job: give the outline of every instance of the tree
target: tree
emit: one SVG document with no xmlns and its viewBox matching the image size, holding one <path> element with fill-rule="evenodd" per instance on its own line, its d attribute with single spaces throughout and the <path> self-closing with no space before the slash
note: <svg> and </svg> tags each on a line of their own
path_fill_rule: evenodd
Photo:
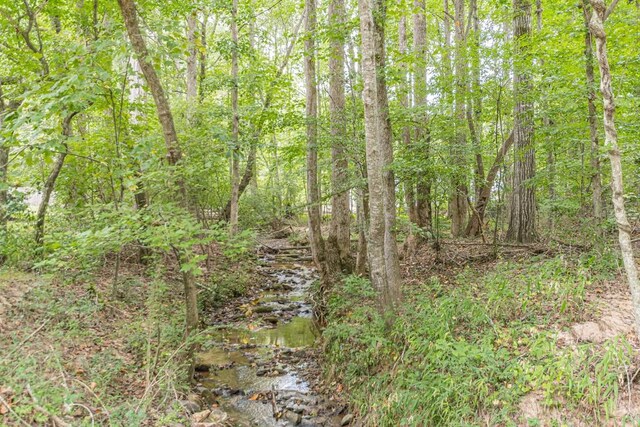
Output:
<svg viewBox="0 0 640 427">
<path fill-rule="evenodd" d="M 425 4 L 424 0 L 414 0 L 413 29 L 413 44 L 416 57 L 416 69 L 414 75 L 414 88 L 415 106 L 419 113 L 417 117 L 418 123 L 415 127 L 415 142 L 424 154 L 424 163 L 428 163 L 429 151 L 429 136 L 427 108 L 427 75 L 426 63 L 427 55 Z M 424 167 L 416 181 L 416 222 L 420 228 L 431 229 L 431 183 L 427 172 Z"/>
<path fill-rule="evenodd" d="M 162 85 L 154 67 L 150 60 L 148 50 L 140 29 L 136 7 L 134 0 L 118 0 L 119 5 L 128 36 L 143 74 L 148 85 L 154 100 L 159 121 L 162 127 L 167 155 L 167 161 L 172 168 L 177 168 L 182 158 L 172 113 Z M 183 278 L 186 314 L 186 336 L 188 337 L 198 329 L 198 319 L 197 290 L 193 276 L 190 271 L 186 270 L 182 272 Z M 187 206 L 187 191 L 185 181 L 178 176 L 176 181 L 180 194 L 180 200 L 183 206 Z M 183 254 L 178 253 L 178 261 L 184 264 Z"/>
<path fill-rule="evenodd" d="M 618 145 L 618 136 L 615 121 L 615 99 L 612 87 L 612 77 L 609 64 L 607 49 L 607 35 L 604 27 L 604 23 L 613 10 L 618 1 L 614 1 L 608 9 L 603 0 L 590 0 L 593 10 L 589 24 L 589 28 L 596 41 L 596 51 L 600 73 L 600 89 L 604 104 L 604 112 L 603 117 L 605 132 L 605 143 L 608 149 L 612 175 L 611 174 L 612 199 L 618 230 L 618 237 L 629 288 L 632 295 L 636 332 L 640 338 L 640 281 L 635 260 L 631 237 L 632 228 L 628 220 L 625 207 L 624 194 L 623 175 L 620 149 Z"/>
<path fill-rule="evenodd" d="M 592 204 L 594 217 L 601 221 L 604 217 L 601 172 L 600 160 L 599 156 L 600 146 L 598 132 L 597 114 L 595 102 L 596 98 L 595 87 L 593 44 L 592 35 L 589 26 L 592 14 L 590 9 L 589 0 L 583 0 L 582 7 L 585 26 L 585 48 L 584 52 L 585 62 L 585 70 L 587 89 L 588 117 L 590 137 L 591 188 L 592 192 Z"/>
<path fill-rule="evenodd" d="M 455 128 L 455 141 L 452 147 L 452 161 L 454 169 L 453 173 L 452 192 L 450 202 L 451 226 L 451 232 L 454 237 L 462 236 L 467 219 L 468 201 L 468 190 L 466 182 L 466 163 L 465 159 L 466 147 L 466 102 L 467 80 L 467 66 L 466 43 L 464 0 L 454 0 L 455 54 L 455 85 L 454 106 Z"/>
<path fill-rule="evenodd" d="M 328 249 L 338 255 L 341 270 L 348 271 L 352 269 L 350 233 L 351 212 L 349 205 L 349 185 L 348 160 L 345 147 L 346 137 L 346 120 L 344 78 L 344 37 L 345 11 L 344 0 L 330 0 L 328 14 L 331 32 L 329 66 L 329 99 L 332 175 L 332 215 L 330 231 L 327 241 Z"/>
<path fill-rule="evenodd" d="M 315 0 L 305 0 L 305 19 L 304 66 L 306 102 L 306 159 L 307 171 L 306 175 L 307 189 L 307 206 L 310 241 L 314 260 L 320 271 L 321 280 L 325 281 L 328 274 L 326 262 L 325 243 L 322 237 L 321 227 L 320 196 L 318 181 L 318 150 L 317 99 L 315 49 L 316 15 L 316 9 Z"/>
<path fill-rule="evenodd" d="M 239 200 L 240 194 L 239 190 L 240 182 L 240 169 L 239 158 L 240 154 L 239 139 L 239 124 L 238 101 L 238 41 L 237 18 L 238 0 L 233 0 L 232 5 L 232 10 L 231 31 L 233 44 L 232 49 L 231 69 L 232 75 L 231 104 L 232 116 L 232 139 L 231 162 L 231 190 L 229 223 L 230 231 L 232 235 L 236 234 L 238 230 L 238 220 Z"/>
<path fill-rule="evenodd" d="M 395 235 L 395 185 L 390 165 L 392 161 L 390 124 L 388 112 L 386 85 L 384 73 L 384 30 L 385 8 L 384 1 L 374 0 L 359 0 L 360 32 L 361 38 L 364 110 L 367 172 L 369 199 L 368 250 L 370 274 L 372 283 L 379 293 L 382 307 L 386 312 L 392 311 L 400 298 L 400 278 Z"/>
<path fill-rule="evenodd" d="M 529 243 L 537 240 L 536 223 L 536 207 L 535 188 L 532 181 L 535 176 L 535 154 L 533 136 L 534 129 L 533 116 L 533 104 L 531 98 L 530 56 L 532 28 L 532 11 L 531 0 L 513 0 L 513 13 L 514 49 L 516 57 L 514 61 L 514 142 L 515 158 L 513 172 L 513 187 L 511 199 L 509 225 L 507 236 L 507 240 L 523 243 Z"/>
</svg>

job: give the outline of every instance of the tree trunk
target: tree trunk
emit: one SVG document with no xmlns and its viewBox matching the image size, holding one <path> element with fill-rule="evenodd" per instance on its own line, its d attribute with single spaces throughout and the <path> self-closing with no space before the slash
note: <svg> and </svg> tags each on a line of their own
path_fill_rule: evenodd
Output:
<svg viewBox="0 0 640 427">
<path fill-rule="evenodd" d="M 594 69 L 593 60 L 592 36 L 589 27 L 589 23 L 591 19 L 589 0 L 583 0 L 583 11 L 585 23 L 585 69 L 587 85 L 588 118 L 590 134 L 590 152 L 591 174 L 592 204 L 594 217 L 598 220 L 602 220 L 604 216 L 602 187 L 601 172 L 601 168 L 599 155 L 600 147 L 598 133 L 597 114 L 595 100 L 596 99 Z"/>
<path fill-rule="evenodd" d="M 512 196 L 511 200 L 509 225 L 506 239 L 520 243 L 529 243 L 537 240 L 536 225 L 536 208 L 535 189 L 532 181 L 535 176 L 535 154 L 533 142 L 534 125 L 533 120 L 533 104 L 531 99 L 531 80 L 529 74 L 530 64 L 522 64 L 529 53 L 532 33 L 531 14 L 531 0 L 513 0 L 514 18 L 514 42 L 516 58 L 514 62 L 514 135 L 515 157 Z"/>
<path fill-rule="evenodd" d="M 407 212 L 410 222 L 417 225 L 417 216 L 415 198 L 415 181 L 414 177 L 407 177 L 404 182 L 404 198 Z M 400 91 L 401 96 L 400 101 L 404 111 L 408 112 L 411 106 L 411 95 L 410 84 L 411 80 L 406 61 L 401 61 L 398 65 L 401 69 L 402 75 Z M 399 24 L 399 50 L 401 55 L 405 55 L 408 53 L 406 25 L 406 16 L 401 16 Z M 402 140 L 408 152 L 411 152 L 411 126 L 405 125 L 402 130 Z"/>
<path fill-rule="evenodd" d="M 609 65 L 607 50 L 607 38 L 603 23 L 612 11 L 607 9 L 603 0 L 591 0 L 593 11 L 589 25 L 590 30 L 596 41 L 596 50 L 600 71 L 600 88 L 604 103 L 604 115 L 605 143 L 608 149 L 612 173 L 612 198 L 615 216 L 619 233 L 619 241 L 624 265 L 633 302 L 633 308 L 635 319 L 636 333 L 640 338 L 640 283 L 631 240 L 631 234 L 632 228 L 627 218 L 624 201 L 624 195 L 623 176 L 621 160 L 621 153 L 618 145 L 615 121 L 615 101 L 612 89 L 612 78 Z"/>
<path fill-rule="evenodd" d="M 306 129 L 307 147 L 306 152 L 307 174 L 307 204 L 310 240 L 313 257 L 319 270 L 322 281 L 326 280 L 327 273 L 324 243 L 321 232 L 320 194 L 318 181 L 317 122 L 317 97 L 315 52 L 316 8 L 315 0 L 305 0 L 305 29 L 306 35 L 304 45 L 304 63 L 306 106 Z"/>
<path fill-rule="evenodd" d="M 369 200 L 368 252 L 370 276 L 373 286 L 378 290 L 383 311 L 392 313 L 400 297 L 400 281 L 399 266 L 395 236 L 395 185 L 390 165 L 392 160 L 390 123 L 388 112 L 386 85 L 384 73 L 384 5 L 378 0 L 358 0 L 359 8 L 362 49 L 363 96 L 365 116 L 366 154 Z"/>
<path fill-rule="evenodd" d="M 498 172 L 503 163 L 505 157 L 513 143 L 513 132 L 511 132 L 506 140 L 504 140 L 488 173 L 486 179 L 482 179 L 480 187 L 477 190 L 476 200 L 472 215 L 465 231 L 465 235 L 469 237 L 474 237 L 481 234 L 484 223 L 484 217 L 487 205 L 489 203 L 492 187 Z"/>
<path fill-rule="evenodd" d="M 186 65 L 186 116 L 188 126 L 194 126 L 194 117 L 197 94 L 197 48 L 196 44 L 197 30 L 197 16 L 195 10 L 187 17 L 187 33 L 188 53 Z"/>
<path fill-rule="evenodd" d="M 239 136 L 238 92 L 238 43 L 237 16 L 238 0 L 233 0 L 232 5 L 232 19 L 231 23 L 232 45 L 232 57 L 231 61 L 232 77 L 231 103 L 232 109 L 232 144 L 233 146 L 231 154 L 231 194 L 230 203 L 229 230 L 231 235 L 235 235 L 238 230 L 239 198 L 240 172 L 239 155 L 240 157 Z"/>
<path fill-rule="evenodd" d="M 427 99 L 426 58 L 427 54 L 425 4 L 425 0 L 414 0 L 413 29 L 413 46 L 416 57 L 416 71 L 414 75 L 414 91 L 415 105 L 419 112 L 418 117 L 418 124 L 415 128 L 415 144 L 424 152 L 424 163 L 428 163 L 429 145 L 429 135 L 427 109 Z M 431 186 L 427 170 L 422 170 L 417 178 L 416 191 L 416 218 L 418 226 L 424 229 L 431 229 L 431 203 L 430 198 Z"/>
<path fill-rule="evenodd" d="M 64 139 L 63 146 L 63 151 L 59 153 L 55 160 L 53 168 L 49 174 L 43 188 L 42 197 L 36 214 L 35 237 L 36 247 L 41 250 L 44 242 L 44 237 L 46 214 L 52 194 L 54 190 L 56 181 L 63 166 L 66 158 L 68 149 L 66 140 L 72 136 L 72 131 L 71 122 L 77 113 L 77 111 L 69 114 L 64 118 L 62 126 L 62 134 Z"/>
<path fill-rule="evenodd" d="M 455 127 L 455 141 L 452 149 L 453 165 L 454 169 L 452 191 L 450 202 L 451 226 L 451 233 L 455 238 L 463 234 L 467 216 L 467 207 L 466 163 L 465 159 L 466 147 L 466 96 L 467 82 L 466 45 L 464 0 L 454 0 L 455 32 L 455 88 L 454 105 Z"/>
<path fill-rule="evenodd" d="M 171 167 L 176 167 L 180 161 L 182 156 L 178 143 L 177 135 L 170 107 L 157 73 L 149 58 L 149 54 L 139 26 L 136 8 L 133 0 L 118 0 L 119 5 L 128 35 L 139 64 L 153 97 L 156 106 L 157 114 L 163 130 L 168 163 Z M 182 274 L 185 295 L 186 321 L 185 330 L 187 338 L 198 329 L 197 289 L 194 278 L 191 273 L 186 272 Z M 182 179 L 178 177 L 177 184 L 181 194 L 182 204 L 187 205 L 187 196 L 186 185 Z M 182 263 L 182 254 L 177 254 L 178 261 Z M 192 346 L 191 353 L 196 349 Z"/>
<path fill-rule="evenodd" d="M 332 34 L 330 43 L 329 70 L 330 74 L 329 83 L 329 105 L 332 165 L 332 214 L 330 231 L 327 242 L 329 250 L 337 254 L 341 270 L 347 272 L 352 271 L 352 262 L 350 252 L 350 230 L 351 214 L 349 206 L 349 181 L 347 153 L 344 146 L 346 139 L 346 133 L 344 63 L 344 36 L 343 32 L 345 9 L 344 0 L 331 0 L 329 4 L 329 24 L 332 29 Z"/>
<path fill-rule="evenodd" d="M 4 138 L 0 138 L 0 268 L 6 261 L 6 254 L 2 248 L 6 248 L 8 217 L 7 207 L 8 203 L 8 173 L 9 149 Z M 0 81 L 0 133 L 2 130 L 4 125 L 4 121 L 7 111 L 7 106 L 5 102 L 3 94 L 2 81 Z"/>
</svg>

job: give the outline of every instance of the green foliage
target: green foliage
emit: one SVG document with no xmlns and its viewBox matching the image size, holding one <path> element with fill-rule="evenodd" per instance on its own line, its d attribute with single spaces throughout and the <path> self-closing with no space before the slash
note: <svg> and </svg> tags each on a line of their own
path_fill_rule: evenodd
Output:
<svg viewBox="0 0 640 427">
<path fill-rule="evenodd" d="M 467 270 L 451 283 L 434 277 L 407 293 L 405 302 L 391 330 L 387 329 L 376 307 L 375 292 L 366 280 L 350 276 L 336 288 L 329 301 L 329 324 L 323 335 L 327 352 L 328 372 L 346 384 L 350 401 L 372 425 L 448 425 L 511 424 L 516 418 L 521 400 L 526 396 L 540 394 L 542 403 L 550 408 L 559 405 L 570 418 L 569 408 L 577 409 L 588 422 L 599 422 L 612 416 L 612 409 L 618 395 L 620 376 L 624 374 L 632 356 L 630 345 L 623 339 L 611 340 L 601 347 L 584 343 L 575 348 L 558 346 L 548 326 L 559 325 L 577 316 L 582 309 L 585 291 L 595 276 L 578 261 L 556 258 L 522 264 L 500 263 L 493 272 L 483 276 Z"/>
</svg>

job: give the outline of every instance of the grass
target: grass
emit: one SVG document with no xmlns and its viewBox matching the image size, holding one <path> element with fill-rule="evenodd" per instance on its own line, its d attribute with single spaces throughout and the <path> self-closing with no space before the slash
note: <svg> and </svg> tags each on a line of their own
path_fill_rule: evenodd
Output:
<svg viewBox="0 0 640 427">
<path fill-rule="evenodd" d="M 603 278 L 612 276 L 617 265 L 615 257 L 587 256 L 540 258 L 518 263 L 500 262 L 488 271 L 482 272 L 468 268 L 455 276 L 429 278 L 420 285 L 405 289 L 405 302 L 391 330 L 387 330 L 375 304 L 375 293 L 365 279 L 350 277 L 335 289 L 329 304 L 329 324 L 324 333 L 328 375 L 344 382 L 351 405 L 373 426 L 420 425 L 552 425 L 575 424 L 578 420 L 592 426 L 611 418 L 618 398 L 621 377 L 631 363 L 632 351 L 630 344 L 623 338 L 609 340 L 603 344 L 580 344 L 573 347 L 560 346 L 556 341 L 556 332 L 571 323 L 585 319 L 591 312 L 585 301 L 586 292 Z M 545 413 L 555 414 L 553 421 L 537 414 L 529 419 L 521 408 L 523 398 L 535 396 L 545 408 Z"/>
<path fill-rule="evenodd" d="M 186 391 L 185 366 L 180 350 L 183 332 L 183 315 L 176 290 L 180 286 L 160 281 L 136 282 L 135 297 L 116 300 L 112 295 L 110 285 L 99 280 L 67 283 L 54 278 L 15 272 L 4 272 L 0 277 L 0 293 L 5 296 L 0 333 L 0 394 L 8 405 L 0 405 L 0 425 L 46 424 L 52 414 L 75 426 L 92 425 L 134 426 L 143 425 L 164 425 L 184 419 L 184 414 L 175 399 Z"/>
</svg>

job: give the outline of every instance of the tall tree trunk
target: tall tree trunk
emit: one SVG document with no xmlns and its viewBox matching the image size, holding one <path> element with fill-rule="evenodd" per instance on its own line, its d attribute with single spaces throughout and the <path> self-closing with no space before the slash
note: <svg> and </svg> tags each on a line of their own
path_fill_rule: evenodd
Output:
<svg viewBox="0 0 640 427">
<path fill-rule="evenodd" d="M 150 60 L 147 48 L 139 26 L 135 3 L 131 0 L 118 0 L 119 5 L 130 41 L 143 74 L 151 92 L 155 103 L 158 117 L 163 130 L 168 163 L 175 168 L 182 158 L 174 122 L 169 103 L 155 69 Z M 198 324 L 197 289 L 193 275 L 186 271 L 183 275 L 183 282 L 185 295 L 186 321 L 186 336 L 188 337 L 197 330 Z M 182 178 L 178 177 L 177 183 L 181 196 L 182 205 L 187 205 L 187 194 L 186 185 Z M 183 254 L 177 254 L 178 262 L 184 263 Z"/>
<path fill-rule="evenodd" d="M 463 234 L 467 216 L 467 205 L 466 162 L 465 158 L 466 150 L 466 100 L 467 78 L 467 66 L 466 43 L 464 0 L 454 0 L 455 36 L 455 88 L 454 105 L 455 127 L 455 141 L 452 149 L 453 165 L 454 169 L 453 173 L 452 192 L 450 202 L 451 228 L 452 236 L 457 237 Z"/>
<path fill-rule="evenodd" d="M 346 134 L 344 63 L 344 23 L 345 9 L 344 0 L 331 0 L 329 4 L 329 23 L 332 34 L 330 43 L 329 70 L 330 74 L 329 85 L 329 105 L 332 165 L 332 214 L 330 230 L 327 242 L 329 250 L 338 255 L 341 271 L 351 271 L 352 265 L 350 250 L 350 230 L 351 214 L 349 204 L 349 185 L 348 160 L 345 148 Z"/>
<path fill-rule="evenodd" d="M 413 29 L 413 46 L 416 57 L 416 71 L 414 75 L 414 89 L 415 107 L 419 110 L 418 124 L 415 128 L 415 143 L 424 154 L 424 162 L 428 163 L 429 147 L 429 136 L 427 108 L 426 54 L 427 56 L 426 31 L 425 0 L 414 0 Z M 417 223 L 420 228 L 431 229 L 431 186 L 427 171 L 421 171 L 417 178 L 416 193 L 416 205 Z"/>
<path fill-rule="evenodd" d="M 6 262 L 7 255 L 2 248 L 6 248 L 6 241 L 8 234 L 8 214 L 7 210 L 8 204 L 8 175 L 9 149 L 5 139 L 0 136 L 0 267 Z M 8 107 L 5 101 L 2 86 L 2 82 L 0 79 L 0 132 L 2 132 L 4 121 Z"/>
<path fill-rule="evenodd" d="M 393 312 L 396 304 L 400 297 L 400 278 L 394 229 L 395 223 L 395 202 L 395 190 L 392 171 L 390 169 L 391 152 L 390 127 L 384 71 L 384 6 L 379 0 L 359 0 L 360 27 L 362 50 L 363 97 L 365 116 L 366 159 L 369 195 L 368 255 L 371 280 L 373 285 L 379 292 L 382 309 L 386 312 Z"/>
<path fill-rule="evenodd" d="M 479 21 L 477 0 L 470 0 L 470 14 L 473 26 L 471 41 L 472 52 L 471 56 L 472 80 L 470 83 L 471 91 L 471 95 L 468 107 L 466 113 L 471 141 L 472 142 L 475 159 L 474 170 L 474 179 L 475 199 L 476 205 L 484 186 L 484 164 L 482 154 L 482 127 L 481 123 L 482 107 L 482 98 L 480 76 L 481 72 L 480 55 L 480 23 Z M 471 216 L 464 234 L 469 235 L 467 232 L 470 228 L 471 223 L 478 214 L 476 209 L 472 209 Z"/>
<path fill-rule="evenodd" d="M 316 12 L 315 0 L 305 0 L 305 29 L 306 35 L 304 45 L 304 63 L 306 106 L 306 126 L 307 148 L 306 152 L 307 172 L 307 204 L 310 240 L 314 260 L 320 272 L 321 280 L 326 280 L 327 273 L 324 242 L 321 232 L 320 196 L 318 178 L 317 119 L 317 109 L 318 105 L 317 98 L 315 52 Z"/>
<path fill-rule="evenodd" d="M 63 146 L 63 151 L 58 154 L 54 162 L 53 168 L 46 179 L 43 189 L 42 196 L 36 215 L 35 236 L 36 247 L 41 249 L 44 242 L 44 236 L 46 216 L 51 197 L 55 188 L 55 184 L 66 159 L 68 148 L 66 140 L 72 136 L 72 128 L 71 123 L 77 112 L 74 112 L 67 115 L 64 119 L 62 125 L 62 134 L 64 139 Z"/>
<path fill-rule="evenodd" d="M 187 33 L 188 53 L 186 65 L 186 118 L 189 126 L 193 126 L 197 94 L 197 57 L 197 48 L 196 44 L 197 32 L 197 15 L 194 10 L 187 18 Z"/>
<path fill-rule="evenodd" d="M 238 228 L 240 171 L 239 156 L 240 158 L 239 135 L 238 93 L 238 43 L 237 16 L 238 0 L 233 0 L 232 5 L 232 13 L 231 30 L 233 47 L 232 48 L 232 58 L 231 62 L 232 76 L 231 105 L 232 103 L 232 143 L 233 146 L 231 154 L 231 191 L 230 206 L 229 229 L 231 235 L 237 234 Z"/>
<path fill-rule="evenodd" d="M 618 146 L 617 133 L 615 122 L 615 100 L 612 88 L 612 78 L 609 65 L 607 50 L 607 38 L 604 26 L 605 20 L 613 9 L 607 9 L 603 0 L 591 0 L 593 11 L 589 25 L 590 30 L 596 41 L 596 51 L 600 72 L 600 89 L 603 97 L 604 113 L 605 143 L 608 149 L 612 173 L 612 200 L 619 233 L 619 242 L 630 291 L 632 296 L 635 319 L 636 333 L 640 338 L 640 283 L 631 240 L 631 234 L 632 228 L 627 218 L 624 201 L 623 175 L 620 150 Z"/>
<path fill-rule="evenodd" d="M 507 240 L 523 243 L 529 243 L 537 240 L 536 225 L 536 209 L 535 188 L 532 181 L 535 176 L 535 152 L 533 142 L 534 125 L 533 120 L 533 104 L 531 98 L 531 80 L 529 74 L 529 60 L 532 29 L 532 11 L 531 0 L 513 0 L 514 17 L 513 21 L 515 54 L 514 67 L 514 138 L 515 156 L 512 197 L 511 201 L 509 227 L 507 233 Z"/>
<path fill-rule="evenodd" d="M 601 172 L 601 168 L 599 155 L 600 147 L 598 133 L 597 114 L 595 101 L 596 99 L 594 69 L 593 61 L 594 61 L 592 36 L 588 26 L 591 19 L 591 14 L 589 0 L 583 0 L 583 12 L 585 24 L 585 68 L 587 88 L 588 116 L 590 135 L 590 153 L 591 175 L 592 204 L 594 217 L 598 220 L 602 220 L 604 216 L 602 187 Z"/>
<path fill-rule="evenodd" d="M 418 225 L 415 198 L 415 178 L 413 176 L 405 178 L 404 184 L 404 198 L 408 216 L 411 223 Z M 400 90 L 401 96 L 400 101 L 402 106 L 405 111 L 409 111 L 411 104 L 411 80 L 406 61 L 400 61 L 399 65 L 402 73 L 402 81 Z M 408 51 L 406 22 L 406 18 L 403 14 L 400 19 L 399 24 L 399 50 L 402 55 L 406 55 Z M 402 140 L 406 150 L 410 153 L 412 152 L 411 127 L 405 124 L 402 130 Z"/>
</svg>

